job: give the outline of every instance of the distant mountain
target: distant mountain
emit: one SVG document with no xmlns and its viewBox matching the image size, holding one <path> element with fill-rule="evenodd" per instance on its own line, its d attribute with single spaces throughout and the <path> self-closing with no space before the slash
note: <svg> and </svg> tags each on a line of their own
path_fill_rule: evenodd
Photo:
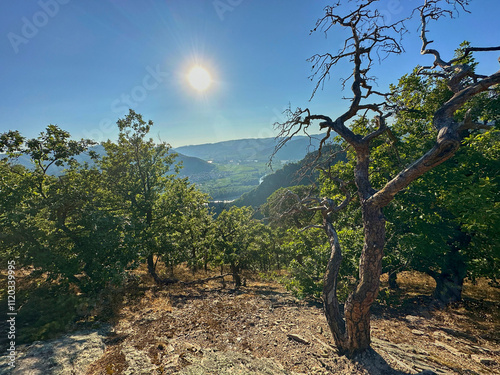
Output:
<svg viewBox="0 0 500 375">
<path fill-rule="evenodd" d="M 193 177 L 193 176 L 211 172 L 216 168 L 216 166 L 206 161 L 196 157 L 188 156 L 177 152 L 178 155 L 176 159 L 177 162 L 181 162 L 183 167 L 179 174 L 182 177 Z"/>
<path fill-rule="evenodd" d="M 275 148 L 277 142 L 275 138 L 253 138 L 251 139 L 244 139 L 227 141 L 197 145 L 189 145 L 176 148 L 175 151 L 185 155 L 199 158 L 208 161 L 212 161 L 218 163 L 227 163 L 233 161 L 242 161 L 255 160 L 261 162 L 268 162 Z M 320 141 L 320 137 L 311 138 L 304 136 L 296 136 L 283 147 L 274 157 L 277 160 L 297 161 L 302 159 L 308 152 L 312 152 L 318 148 Z"/>
<path fill-rule="evenodd" d="M 176 162 L 181 162 L 183 167 L 178 175 L 181 177 L 189 177 L 205 173 L 209 173 L 215 169 L 215 166 L 201 159 L 177 153 Z M 32 168 L 34 167 L 29 157 L 25 155 L 22 155 L 17 158 L 16 164 L 20 164 L 27 168 Z M 87 152 L 75 156 L 75 159 L 80 163 L 87 163 L 92 166 L 94 163 Z M 101 156 L 105 155 L 105 151 L 103 145 L 94 145 L 88 149 L 95 152 Z M 54 175 L 59 175 L 65 167 L 58 167 L 53 165 L 48 168 L 48 173 Z"/>
</svg>

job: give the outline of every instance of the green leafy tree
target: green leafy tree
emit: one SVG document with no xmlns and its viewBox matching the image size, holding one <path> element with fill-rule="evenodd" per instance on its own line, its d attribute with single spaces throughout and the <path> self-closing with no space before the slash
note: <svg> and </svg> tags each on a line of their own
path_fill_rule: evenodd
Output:
<svg viewBox="0 0 500 375">
<path fill-rule="evenodd" d="M 208 206 L 208 196 L 200 191 L 185 178 L 177 179 L 172 180 L 166 192 L 161 197 L 155 208 L 158 218 L 154 226 L 155 238 L 157 238 L 157 246 L 166 265 L 171 269 L 176 265 L 185 261 L 194 273 L 201 265 L 207 270 L 208 265 L 211 261 L 214 232 L 213 218 Z"/>
<path fill-rule="evenodd" d="M 273 228 L 282 227 L 286 228 L 293 227 L 299 229 L 304 227 L 313 220 L 314 214 L 306 211 L 294 210 L 296 203 L 295 197 L 299 196 L 303 197 L 314 193 L 317 189 L 313 186 L 301 185 L 285 188 L 280 188 L 270 195 L 260 209 L 265 218 Z"/>
<path fill-rule="evenodd" d="M 446 304 L 460 299 L 464 279 L 467 275 L 473 279 L 478 276 L 497 277 L 493 271 L 487 274 L 472 266 L 481 260 L 493 265 L 498 263 L 498 247 L 489 241 L 491 229 L 498 226 L 498 216 L 491 214 L 491 208 L 497 206 L 499 197 L 495 188 L 498 183 L 498 130 L 487 132 L 464 128 L 462 132 L 462 148 L 457 152 L 456 157 L 431 170 L 400 194 L 388 208 L 389 236 L 386 259 L 393 270 L 405 267 L 419 270 L 432 276 L 436 281 L 435 297 L 440 303 Z M 391 102 L 401 109 L 389 133 L 382 137 L 371 153 L 376 156 L 373 164 L 374 174 L 379 174 L 381 179 L 395 174 L 397 170 L 417 157 L 420 150 L 430 147 L 438 134 L 432 126 L 433 113 L 454 95 L 442 77 L 418 75 L 419 68 L 412 73 L 401 78 L 398 85 L 392 87 Z M 498 123 L 500 119 L 500 89 L 498 85 L 470 99 L 455 115 L 456 121 L 464 121 L 467 115 L 469 121 L 486 125 Z M 456 64 L 468 63 L 473 72 L 477 65 L 471 52 L 463 57 L 469 44 L 465 41 L 455 53 Z M 472 214 L 475 222 L 488 220 L 489 225 L 478 225 L 472 230 L 468 223 Z M 480 237 L 482 245 L 477 247 Z"/>
<path fill-rule="evenodd" d="M 120 279 L 131 260 L 125 249 L 122 239 L 122 232 L 126 224 L 120 215 L 105 209 L 107 198 L 102 188 L 102 177 L 99 170 L 77 164 L 75 156 L 86 150 L 92 142 L 87 140 L 75 141 L 70 139 L 70 134 L 53 125 L 49 125 L 37 138 L 26 140 L 17 132 L 9 132 L 2 135 L 2 151 L 8 152 L 10 160 L 5 159 L 1 161 L 2 175 L 0 190 L 2 208 L 0 220 L 3 235 L 1 239 L 5 255 L 17 257 L 23 266 L 33 266 L 37 272 L 46 274 L 51 279 L 72 283 L 85 292 L 92 292 L 97 290 L 108 282 Z M 15 158 L 22 155 L 28 156 L 34 168 L 30 169 L 15 164 Z M 68 167 L 59 177 L 48 174 L 48 169 L 53 165 Z"/>
<path fill-rule="evenodd" d="M 252 219 L 253 211 L 250 207 L 240 207 L 232 206 L 229 210 L 225 210 L 220 213 L 215 222 L 216 230 L 215 245 L 218 251 L 218 257 L 221 264 L 229 265 L 236 288 L 242 285 L 241 276 L 241 270 L 247 268 L 251 261 L 251 245 L 254 238 L 253 234 L 258 223 L 255 219 Z"/>
<path fill-rule="evenodd" d="M 462 286 L 465 278 L 487 277 L 493 280 L 497 280 L 500 249 L 494 238 L 498 235 L 499 217 L 497 210 L 500 199 L 498 187 L 498 164 L 500 137 L 499 131 L 491 131 L 484 134 L 472 134 L 465 139 L 462 147 L 454 159 L 447 162 L 425 175 L 399 196 L 387 210 L 387 218 L 391 224 L 388 231 L 390 239 L 387 245 L 387 252 L 390 258 L 397 253 L 396 259 L 408 269 L 414 269 L 429 274 L 437 281 L 434 296 L 440 303 L 447 304 L 461 299 Z"/>
<path fill-rule="evenodd" d="M 119 135 L 117 143 L 108 141 L 103 144 L 106 154 L 99 163 L 105 177 L 106 189 L 114 194 L 111 201 L 129 223 L 127 234 L 128 245 L 142 258 L 146 260 L 149 272 L 157 283 L 163 282 L 156 272 L 157 263 L 155 257 L 159 257 L 164 252 L 165 240 L 160 247 L 157 239 L 157 233 L 156 223 L 168 217 L 170 211 L 164 209 L 170 205 L 157 206 L 161 201 L 162 195 L 168 192 L 175 180 L 175 175 L 178 171 L 178 167 L 174 165 L 176 154 L 170 152 L 170 146 L 165 143 L 155 143 L 153 139 L 147 137 L 153 122 L 150 120 L 146 123 L 140 114 L 130 110 L 128 115 L 117 121 Z"/>
</svg>

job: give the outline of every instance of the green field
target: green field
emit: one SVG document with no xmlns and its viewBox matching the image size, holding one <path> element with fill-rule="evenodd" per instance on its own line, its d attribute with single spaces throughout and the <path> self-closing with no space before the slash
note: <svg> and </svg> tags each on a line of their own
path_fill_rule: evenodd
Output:
<svg viewBox="0 0 500 375">
<path fill-rule="evenodd" d="M 194 182 L 204 192 L 209 194 L 215 200 L 231 200 L 235 199 L 259 185 L 259 181 L 261 177 L 270 172 L 269 168 L 265 162 L 245 161 L 217 165 L 216 169 L 204 178 Z"/>
</svg>

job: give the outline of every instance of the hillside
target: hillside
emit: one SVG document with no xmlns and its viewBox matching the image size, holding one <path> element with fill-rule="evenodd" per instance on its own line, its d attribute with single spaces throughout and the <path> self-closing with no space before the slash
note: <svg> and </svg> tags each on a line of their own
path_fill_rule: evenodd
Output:
<svg viewBox="0 0 500 375">
<path fill-rule="evenodd" d="M 281 188 L 305 184 L 308 185 L 317 178 L 318 173 L 312 170 L 313 168 L 311 164 L 317 157 L 317 150 L 308 154 L 301 160 L 295 163 L 289 163 L 282 168 L 264 177 L 259 185 L 250 191 L 244 194 L 233 203 L 238 206 L 250 206 L 257 207 L 265 203 L 267 199 L 272 193 Z M 337 145 L 329 145 L 324 147 L 322 157 L 319 161 L 320 163 L 332 152 L 338 151 L 341 148 Z M 331 165 L 346 158 L 343 154 L 338 156 L 333 160 L 329 161 Z"/>
<path fill-rule="evenodd" d="M 237 205 L 247 205 L 258 206 L 264 202 L 277 188 L 310 182 L 309 177 L 303 178 L 298 178 L 295 173 L 306 163 L 302 160 L 307 156 L 315 155 L 320 139 L 303 136 L 297 136 L 280 149 L 273 158 L 273 169 L 281 168 L 274 172 L 269 168 L 268 164 L 276 146 L 276 138 L 244 139 L 197 145 L 179 147 L 174 150 L 180 153 L 208 161 L 214 168 L 208 173 L 201 173 L 190 176 L 191 181 L 197 184 L 200 189 L 208 194 L 215 200 L 233 200 L 238 199 Z"/>
<path fill-rule="evenodd" d="M 289 186 L 304 182 L 296 180 L 295 172 L 303 165 L 303 160 L 306 155 L 316 152 L 320 139 L 303 136 L 297 136 L 286 144 L 273 158 L 275 169 L 290 163 L 301 162 L 297 164 L 291 164 L 273 174 L 268 164 L 276 145 L 276 138 L 244 139 L 197 145 L 184 146 L 171 150 L 178 154 L 176 161 L 182 163 L 182 168 L 179 177 L 187 177 L 203 191 L 208 194 L 215 200 L 233 200 L 239 198 L 246 193 L 246 197 L 240 200 L 239 205 L 250 205 L 257 206 L 265 202 L 265 199 L 277 189 L 281 187 Z M 87 152 L 74 157 L 78 162 L 94 164 Z M 16 159 L 18 163 L 28 168 L 32 168 L 30 160 L 25 154 Z M 58 176 L 64 168 L 53 165 L 49 168 L 48 173 Z M 105 152 L 103 145 L 96 145 L 89 149 L 102 156 Z"/>
<path fill-rule="evenodd" d="M 203 191 L 208 194 L 215 200 L 234 200 L 256 188 L 271 173 L 268 164 L 276 144 L 276 138 L 264 138 L 260 139 L 244 139 L 197 145 L 179 147 L 171 151 L 178 153 L 177 161 L 183 164 L 179 176 L 187 177 Z M 319 143 L 319 139 L 302 136 L 298 136 L 289 142 L 274 157 L 274 167 L 278 168 L 290 162 L 302 160 L 310 150 L 315 151 Z M 265 184 L 256 194 L 261 196 L 261 189 L 266 190 L 266 197 L 274 191 L 274 185 L 270 182 L 272 178 L 268 178 Z M 92 166 L 93 162 L 86 152 L 75 157 L 80 164 L 86 162 Z M 27 156 L 23 155 L 16 159 L 18 163 L 28 168 L 32 168 L 31 162 Z M 64 168 L 53 165 L 49 168 L 48 173 L 58 176 Z M 103 145 L 96 145 L 89 149 L 100 155 L 105 155 Z M 293 180 L 293 167 L 287 167 L 285 181 Z"/>
<path fill-rule="evenodd" d="M 199 158 L 185 155 L 178 153 L 177 161 L 182 163 L 182 168 L 180 172 L 180 177 L 194 177 L 203 174 L 209 173 L 213 171 L 216 167 L 216 166 L 205 161 Z"/>
</svg>

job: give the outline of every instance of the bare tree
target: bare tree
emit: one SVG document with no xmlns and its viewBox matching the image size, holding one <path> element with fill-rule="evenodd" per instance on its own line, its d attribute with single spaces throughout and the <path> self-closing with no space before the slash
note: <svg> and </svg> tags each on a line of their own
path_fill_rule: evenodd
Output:
<svg viewBox="0 0 500 375">
<path fill-rule="evenodd" d="M 317 81 L 312 97 L 329 76 L 331 69 L 339 62 L 346 59 L 353 64 L 353 71 L 342 83 L 343 87 L 350 81 L 352 95 L 348 109 L 335 120 L 323 114 L 314 114 L 308 109 L 287 110 L 287 122 L 277 124 L 280 130 L 278 149 L 296 134 L 309 128 L 315 121 L 319 121 L 319 128 L 327 131 L 321 143 L 320 148 L 330 136 L 332 131 L 341 136 L 354 150 L 356 161 L 354 180 L 361 205 L 364 233 L 364 244 L 360 258 L 358 283 L 346 300 L 342 315 L 337 297 L 337 278 L 342 257 L 341 249 L 331 217 L 333 213 L 345 207 L 350 199 L 344 183 L 340 182 L 341 189 L 347 196 L 340 205 L 327 198 L 317 199 L 309 198 L 301 199 L 297 196 L 297 209 L 301 207 L 323 213 L 322 227 L 330 240 L 331 252 L 324 279 L 323 297 L 325 314 L 337 347 L 342 354 L 353 355 L 370 347 L 370 308 L 378 293 L 385 239 L 385 221 L 382 209 L 392 201 L 395 195 L 420 176 L 452 157 L 460 146 L 462 132 L 467 129 L 488 128 L 487 125 L 474 123 L 468 114 L 463 121 L 456 121 L 454 114 L 476 95 L 500 83 L 500 71 L 489 75 L 477 75 L 470 65 L 460 62 L 473 51 L 499 51 L 500 47 L 486 48 L 467 48 L 461 58 L 445 61 L 437 50 L 428 48 L 432 42 L 427 39 L 429 20 L 436 20 L 444 16 L 452 16 L 458 9 L 466 11 L 467 0 L 425 0 L 422 5 L 415 9 L 410 17 L 419 16 L 421 25 L 422 55 L 434 56 L 434 64 L 420 68 L 419 73 L 439 77 L 446 82 L 453 95 L 433 115 L 433 125 L 438 134 L 434 146 L 405 168 L 378 190 L 373 187 L 369 174 L 371 141 L 385 133 L 390 133 L 389 119 L 402 109 L 392 107 L 385 102 L 390 94 L 373 90 L 369 73 L 375 61 L 390 55 L 405 52 L 400 41 L 406 30 L 404 19 L 388 25 L 377 8 L 379 0 L 353 1 L 353 9 L 344 15 L 340 15 L 340 3 L 325 8 L 325 15 L 317 21 L 316 28 L 327 32 L 333 27 L 339 27 L 349 30 L 349 35 L 342 48 L 334 55 L 329 53 L 313 55 L 310 60 L 313 64 L 313 76 Z M 377 126 L 374 130 L 364 135 L 358 134 L 349 128 L 349 121 L 359 115 L 372 117 Z M 380 102 L 370 101 L 377 97 Z"/>
</svg>

